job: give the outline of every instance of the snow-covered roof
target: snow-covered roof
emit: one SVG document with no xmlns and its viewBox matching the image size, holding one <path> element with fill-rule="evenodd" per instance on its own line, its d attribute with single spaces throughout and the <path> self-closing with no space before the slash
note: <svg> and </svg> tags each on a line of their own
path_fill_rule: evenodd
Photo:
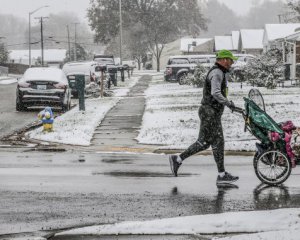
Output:
<svg viewBox="0 0 300 240">
<path fill-rule="evenodd" d="M 218 51 L 223 49 L 230 50 L 234 50 L 232 38 L 232 36 L 215 36 L 215 50 Z"/>
<path fill-rule="evenodd" d="M 44 52 L 44 61 L 47 62 L 61 62 L 65 59 L 66 55 L 66 50 L 64 49 L 45 49 Z M 13 60 L 28 59 L 29 57 L 29 51 L 27 50 L 11 50 L 9 53 L 9 59 Z M 34 59 L 41 58 L 41 50 L 39 49 L 37 50 L 31 50 L 31 58 Z"/>
<path fill-rule="evenodd" d="M 266 43 L 277 39 L 284 38 L 296 32 L 297 29 L 300 28 L 300 23 L 292 23 L 288 24 L 266 24 L 265 26 L 264 41 L 262 42 Z"/>
<path fill-rule="evenodd" d="M 180 51 L 185 52 L 189 51 L 193 51 L 193 46 L 191 44 L 194 42 L 196 42 L 196 46 L 202 45 L 203 44 L 207 42 L 212 40 L 212 38 L 181 38 L 180 45 Z M 190 48 L 189 46 L 190 43 Z"/>
<path fill-rule="evenodd" d="M 300 41 L 300 31 L 297 31 L 297 32 L 285 37 L 285 40 L 298 41 Z"/>
<path fill-rule="evenodd" d="M 238 50 L 239 44 L 240 32 L 238 31 L 232 31 L 232 38 L 233 48 L 234 50 Z"/>
<path fill-rule="evenodd" d="M 262 29 L 242 29 L 240 30 L 241 34 L 241 37 L 242 49 L 263 49 L 263 42 L 264 30 Z"/>
</svg>

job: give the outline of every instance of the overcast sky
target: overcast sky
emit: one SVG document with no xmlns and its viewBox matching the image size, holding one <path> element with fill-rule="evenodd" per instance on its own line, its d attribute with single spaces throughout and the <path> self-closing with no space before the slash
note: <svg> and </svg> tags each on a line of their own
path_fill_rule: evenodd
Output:
<svg viewBox="0 0 300 240">
<path fill-rule="evenodd" d="M 33 11 L 38 8 L 45 5 L 49 5 L 49 7 L 41 9 L 32 15 L 34 17 L 42 16 L 46 16 L 50 13 L 56 13 L 68 11 L 69 12 L 74 12 L 74 14 L 78 15 L 81 20 L 87 22 L 86 15 L 86 9 L 89 5 L 89 0 L 0 0 L 0 14 L 12 14 L 18 16 L 22 18 L 28 19 L 29 12 Z M 245 15 L 251 6 L 253 1 L 252 0 L 217 0 L 225 4 L 230 8 L 241 15 Z M 255 1 L 266 1 L 264 0 L 254 0 Z"/>
</svg>

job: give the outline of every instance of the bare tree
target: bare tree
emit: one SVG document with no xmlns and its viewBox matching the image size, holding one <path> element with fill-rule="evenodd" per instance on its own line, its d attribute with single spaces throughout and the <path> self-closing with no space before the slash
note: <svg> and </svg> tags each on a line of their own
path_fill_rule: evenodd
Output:
<svg viewBox="0 0 300 240">
<path fill-rule="evenodd" d="M 143 48 L 143 50 L 150 49 L 157 61 L 158 71 L 160 70 L 160 59 L 161 53 L 166 43 L 174 40 L 183 34 L 189 34 L 194 35 L 199 34 L 202 29 L 206 29 L 206 20 L 203 16 L 197 0 L 128 0 L 122 2 L 123 28 L 132 34 L 136 44 L 139 44 L 136 40 L 136 31 L 144 30 L 141 35 L 144 42 L 147 46 Z M 88 15 L 90 26 L 95 32 L 95 42 L 110 43 L 119 33 L 119 9 L 118 0 L 104 1 L 106 0 L 91 0 L 91 6 L 88 10 Z M 134 28 L 137 23 L 141 24 L 142 27 Z"/>
</svg>

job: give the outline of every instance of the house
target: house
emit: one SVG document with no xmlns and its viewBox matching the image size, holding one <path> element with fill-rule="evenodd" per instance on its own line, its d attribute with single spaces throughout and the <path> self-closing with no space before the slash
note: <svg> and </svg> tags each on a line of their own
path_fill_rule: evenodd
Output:
<svg viewBox="0 0 300 240">
<path fill-rule="evenodd" d="M 298 32 L 296 28 L 296 32 L 285 37 L 280 39 L 275 40 L 278 44 L 282 44 L 283 54 L 283 61 L 287 68 L 288 66 L 290 70 L 290 79 L 293 80 L 299 80 L 300 78 L 300 30 L 299 28 Z"/>
<path fill-rule="evenodd" d="M 228 35 L 230 36 L 215 36 L 214 38 L 215 46 L 214 48 L 215 52 L 216 52 L 223 49 L 229 50 L 235 52 L 238 50 L 236 49 L 234 49 L 233 38 L 232 40 L 232 35 Z"/>
<path fill-rule="evenodd" d="M 161 54 L 160 61 L 160 69 L 164 69 L 166 67 L 169 57 L 173 55 L 179 55 L 181 54 L 180 47 L 180 39 L 178 39 L 165 45 L 163 50 Z M 152 57 L 152 67 L 153 69 L 157 69 L 157 62 L 155 57 Z"/>
<path fill-rule="evenodd" d="M 242 53 L 249 54 L 257 55 L 262 53 L 263 51 L 263 43 L 264 29 L 241 29 L 240 32 L 240 44 L 239 48 Z"/>
<path fill-rule="evenodd" d="M 210 53 L 213 49 L 213 39 L 211 38 L 181 38 L 180 43 L 180 49 L 181 53 L 185 55 L 188 54 L 193 54 L 191 55 L 200 54 L 205 54 Z"/>
<path fill-rule="evenodd" d="M 297 56 L 299 61 L 299 55 L 300 49 L 299 38 L 300 23 L 289 23 L 287 24 L 265 24 L 265 30 L 263 40 L 264 51 L 275 48 L 284 49 L 283 55 L 283 59 L 286 66 L 290 73 L 290 79 L 295 80 L 297 76 L 296 77 Z"/>
<path fill-rule="evenodd" d="M 263 40 L 263 45 L 264 51 L 266 51 L 272 48 L 275 48 L 280 47 L 281 42 L 278 42 L 278 39 L 282 39 L 296 32 L 300 27 L 300 23 L 290 23 L 288 24 L 266 24 L 265 26 Z"/>
<path fill-rule="evenodd" d="M 66 58 L 66 52 L 68 52 L 64 49 L 45 49 L 44 52 L 44 64 L 50 66 L 58 66 L 63 63 L 65 58 Z M 13 50 L 9 51 L 9 62 L 12 63 L 17 63 L 27 65 L 29 64 L 29 50 Z M 41 60 L 41 54 L 42 56 L 41 50 L 31 50 L 31 64 L 34 65 L 38 65 Z"/>
<path fill-rule="evenodd" d="M 213 52 L 214 44 L 213 39 L 211 38 L 181 38 L 176 40 L 165 45 L 161 55 L 160 62 L 160 69 L 164 69 L 167 65 L 168 60 L 170 56 L 178 55 L 182 55 L 193 54 L 191 55 L 200 54 L 209 54 Z M 157 63 L 155 58 L 153 58 L 152 63 L 153 69 L 157 69 Z"/>
<path fill-rule="evenodd" d="M 237 52 L 241 51 L 240 50 L 239 48 L 240 44 L 240 31 L 232 31 L 231 36 L 232 34 L 232 38 L 233 50 Z"/>
</svg>

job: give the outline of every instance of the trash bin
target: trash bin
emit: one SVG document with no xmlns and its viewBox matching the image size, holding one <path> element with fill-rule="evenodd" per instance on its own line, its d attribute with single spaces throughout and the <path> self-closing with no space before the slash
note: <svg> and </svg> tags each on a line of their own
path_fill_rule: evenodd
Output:
<svg viewBox="0 0 300 240">
<path fill-rule="evenodd" d="M 78 98 L 78 94 L 76 86 L 76 82 L 75 77 L 74 75 L 67 75 L 68 82 L 69 86 L 71 89 L 71 94 L 74 96 L 72 97 Z"/>
<path fill-rule="evenodd" d="M 79 110 L 85 111 L 85 103 L 84 99 L 85 95 L 84 97 L 85 87 L 85 75 L 83 74 L 76 74 L 75 77 L 76 83 L 76 87 L 78 92 L 79 104 Z"/>
<path fill-rule="evenodd" d="M 118 69 L 116 66 L 112 65 L 108 65 L 107 68 L 107 69 L 110 79 L 114 85 L 115 86 L 117 86 L 117 77 L 116 77 Z"/>
<path fill-rule="evenodd" d="M 70 88 L 71 86 L 73 97 L 74 95 L 78 96 L 79 102 L 79 110 L 85 111 L 85 93 L 85 74 L 83 73 L 72 73 L 67 76 L 69 83 Z"/>
</svg>

